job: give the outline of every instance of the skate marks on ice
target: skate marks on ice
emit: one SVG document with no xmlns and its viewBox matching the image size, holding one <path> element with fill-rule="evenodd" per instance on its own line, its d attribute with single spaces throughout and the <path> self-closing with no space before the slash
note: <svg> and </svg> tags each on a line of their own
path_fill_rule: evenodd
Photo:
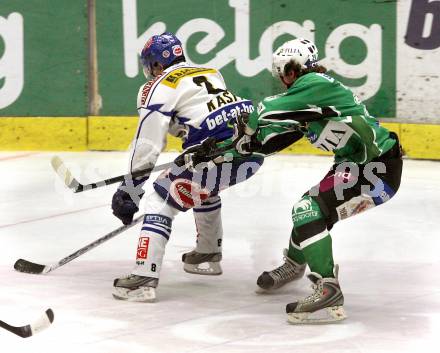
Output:
<svg viewBox="0 0 440 353">
<path fill-rule="evenodd" d="M 40 335 L 24 340 L 5 331 L 0 340 L 13 346 L 7 353 L 37 352 L 56 353 L 62 345 L 66 353 L 114 353 L 119 352 L 178 353 L 235 353 L 286 352 L 286 348 L 293 353 L 387 352 L 392 353 L 437 352 L 440 345 L 440 276 L 438 224 L 438 210 L 440 206 L 440 163 L 405 160 L 405 170 L 400 193 L 387 205 L 352 218 L 336 226 L 333 232 L 335 257 L 341 266 L 341 284 L 346 300 L 347 320 L 334 325 L 294 326 L 288 324 L 284 308 L 286 304 L 309 293 L 308 283 L 304 281 L 275 294 L 260 297 L 254 294 L 255 280 L 262 271 L 279 265 L 290 231 L 290 212 L 293 202 L 309 187 L 312 180 L 319 180 L 332 162 L 321 157 L 276 156 L 267 159 L 260 175 L 223 193 L 225 234 L 223 274 L 215 279 L 202 278 L 184 273 L 180 259 L 182 253 L 192 248 L 195 238 L 193 219 L 190 214 L 177 217 L 173 235 L 167 249 L 157 302 L 152 304 L 117 302 L 111 296 L 111 285 L 114 277 L 131 270 L 133 251 L 138 235 L 136 230 L 114 240 L 49 276 L 33 276 L 16 273 L 11 266 L 20 256 L 44 263 L 69 253 L 114 226 L 110 209 L 88 210 L 86 216 L 69 215 L 1 229 L 0 278 L 5 285 L 0 294 L 0 310 L 5 321 L 11 324 L 21 324 L 34 317 L 29 311 L 16 320 L 12 309 L 19 302 L 25 302 L 31 308 L 41 304 L 42 297 L 56 312 L 56 324 Z M 12 219 L 25 220 L 102 204 L 111 196 L 106 188 L 78 196 L 63 188 L 74 201 L 70 204 L 54 192 L 54 176 L 49 164 L 49 156 L 42 155 L 5 162 L 12 167 L 4 168 L 5 182 L 0 189 L 8 197 L 3 199 L 0 224 L 10 224 Z M 77 156 L 79 161 L 98 163 L 109 176 L 117 172 L 125 162 L 125 155 L 114 154 L 88 153 Z M 38 191 L 34 196 L 41 208 L 31 207 L 28 194 L 19 190 L 32 188 Z M 237 217 L 250 203 L 253 208 L 248 217 Z M 22 176 L 29 166 L 34 171 L 31 178 L 24 180 Z M 76 154 L 68 156 L 73 160 Z"/>
<path fill-rule="evenodd" d="M 288 347 L 331 343 L 337 341 L 353 338 L 365 332 L 366 326 L 360 322 L 353 322 L 353 320 L 347 325 L 342 324 L 298 326 L 293 327 L 287 323 L 285 315 L 282 312 L 277 314 L 269 314 L 261 315 L 261 313 L 250 314 L 244 313 L 227 313 L 203 318 L 182 323 L 175 325 L 171 330 L 174 336 L 182 338 L 189 337 L 193 340 L 212 345 L 216 345 L 227 344 L 228 346 L 267 347 Z M 286 334 L 284 338 L 280 339 L 282 331 Z"/>
</svg>

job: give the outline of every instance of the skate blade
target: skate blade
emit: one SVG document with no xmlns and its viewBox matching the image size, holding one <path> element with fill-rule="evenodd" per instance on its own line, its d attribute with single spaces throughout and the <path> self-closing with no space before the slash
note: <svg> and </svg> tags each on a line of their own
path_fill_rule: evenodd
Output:
<svg viewBox="0 0 440 353">
<path fill-rule="evenodd" d="M 184 264 L 183 268 L 185 272 L 193 274 L 204 275 L 221 275 L 222 273 L 222 269 L 220 263 L 221 262 L 203 262 L 205 263 L 197 264 L 190 264 L 184 263 Z"/>
<path fill-rule="evenodd" d="M 114 287 L 112 295 L 115 299 L 128 301 L 133 302 L 154 302 L 156 298 L 155 287 L 141 287 L 137 289 L 132 290 L 125 288 L 118 287 Z"/>
<path fill-rule="evenodd" d="M 343 320 L 347 318 L 344 308 L 341 306 L 333 306 L 335 307 L 330 307 L 311 313 L 306 312 L 302 313 L 288 313 L 288 322 L 292 324 L 321 324 L 338 322 Z"/>
</svg>

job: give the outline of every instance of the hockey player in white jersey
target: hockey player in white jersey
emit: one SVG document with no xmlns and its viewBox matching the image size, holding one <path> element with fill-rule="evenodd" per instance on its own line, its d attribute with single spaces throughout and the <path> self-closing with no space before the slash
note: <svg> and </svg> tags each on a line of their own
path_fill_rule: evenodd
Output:
<svg viewBox="0 0 440 353">
<path fill-rule="evenodd" d="M 186 62 L 181 43 L 175 35 L 167 32 L 150 38 L 142 49 L 141 58 L 144 72 L 149 81 L 140 87 L 137 103 L 139 122 L 130 157 L 130 173 L 144 169 L 153 168 L 159 155 L 165 146 L 167 133 L 182 138 L 184 151 L 189 151 L 208 139 L 226 143 L 234 135 L 233 121 L 253 110 L 252 102 L 236 96 L 226 88 L 223 78 L 216 69 L 199 67 Z M 264 161 L 261 157 L 235 158 L 229 162 L 219 159 L 204 165 L 194 166 L 195 161 L 179 156 L 175 166 L 161 174 L 154 183 L 155 192 L 147 196 L 145 214 L 137 248 L 136 265 L 130 275 L 115 280 L 113 294 L 116 299 L 147 302 L 154 300 L 166 244 L 171 234 L 173 217 L 192 208 L 197 228 L 197 245 L 194 250 L 183 255 L 184 269 L 190 273 L 220 275 L 222 231 L 220 190 L 245 180 L 254 174 Z M 113 196 L 112 205 L 113 213 L 125 224 L 131 223 L 143 193 L 142 186 L 149 177 L 139 177 L 124 181 Z"/>
</svg>

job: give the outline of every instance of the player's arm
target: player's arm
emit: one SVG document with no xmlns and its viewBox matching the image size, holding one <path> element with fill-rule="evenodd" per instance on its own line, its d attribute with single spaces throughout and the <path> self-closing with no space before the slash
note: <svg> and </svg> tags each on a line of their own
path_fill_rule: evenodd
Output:
<svg viewBox="0 0 440 353">
<path fill-rule="evenodd" d="M 259 126 L 274 123 L 283 123 L 301 126 L 309 122 L 318 121 L 327 118 L 339 116 L 341 114 L 333 107 L 327 106 L 326 102 L 319 99 L 322 95 L 321 90 L 327 87 L 319 83 L 307 89 L 307 92 L 301 92 L 290 91 L 286 94 L 274 97 L 268 97 L 261 102 L 258 107 L 258 118 L 252 123 Z"/>
<path fill-rule="evenodd" d="M 166 143 L 166 138 L 172 114 L 172 113 L 166 110 L 168 105 L 163 103 L 159 103 L 161 97 L 160 90 L 156 91 L 158 97 L 151 97 L 143 92 L 142 86 L 138 96 L 138 101 L 139 123 L 132 143 L 129 164 L 129 170 L 130 174 L 140 170 L 153 169 L 158 158 Z M 139 209 L 139 203 L 144 193 L 142 186 L 148 178 L 147 176 L 133 178 L 132 176 L 123 181 L 114 195 L 112 201 L 113 214 L 125 224 L 129 224 L 132 220 L 134 215 Z"/>
<path fill-rule="evenodd" d="M 287 128 L 284 126 L 277 126 L 275 123 L 270 125 L 261 127 L 257 131 L 255 139 L 260 143 L 260 147 L 255 149 L 255 153 L 266 156 L 274 154 L 288 147 L 293 144 L 299 140 L 303 137 L 303 133 L 295 128 Z"/>
<path fill-rule="evenodd" d="M 169 127 L 170 117 L 164 116 L 161 112 L 143 108 L 139 108 L 140 116 L 137 130 L 134 138 L 132 144 L 130 156 L 129 168 L 130 174 L 140 170 L 153 169 L 160 154 L 166 144 L 166 138 Z M 148 177 L 142 177 L 138 178 L 134 178 L 133 181 L 136 184 L 147 181 Z"/>
<path fill-rule="evenodd" d="M 294 89 L 285 94 L 266 98 L 258 104 L 257 112 L 252 113 L 248 125 L 250 130 L 255 131 L 252 140 L 257 143 L 245 145 L 249 151 L 259 152 L 256 147 L 259 143 L 261 153 L 267 155 L 275 153 L 289 146 L 299 140 L 303 135 L 303 128 L 307 123 L 340 115 L 335 109 L 325 106 L 324 102 L 319 102 L 320 90 L 326 88 L 325 85 L 318 83 L 308 87 L 307 92 L 299 88 L 297 93 Z"/>
<path fill-rule="evenodd" d="M 145 94 L 145 85 L 141 87 L 138 96 L 138 106 L 139 120 L 136 132 L 132 141 L 129 164 L 129 172 L 133 173 L 140 170 L 153 169 L 159 156 L 166 144 L 166 138 L 170 125 L 171 118 L 173 114 L 168 109 L 168 98 L 161 89 L 161 86 L 155 87 L 154 93 Z M 132 178 L 133 183 L 137 185 L 146 181 L 148 177 Z"/>
<path fill-rule="evenodd" d="M 284 121 L 268 122 L 258 121 L 258 114 L 255 112 L 250 115 L 248 122 L 238 119 L 235 125 L 235 131 L 241 131 L 242 133 L 236 133 L 234 136 L 238 139 L 235 143 L 235 149 L 238 154 L 243 155 L 253 153 L 264 156 L 270 155 L 282 150 L 291 145 L 303 137 L 303 133 L 298 130 L 298 124 Z"/>
</svg>

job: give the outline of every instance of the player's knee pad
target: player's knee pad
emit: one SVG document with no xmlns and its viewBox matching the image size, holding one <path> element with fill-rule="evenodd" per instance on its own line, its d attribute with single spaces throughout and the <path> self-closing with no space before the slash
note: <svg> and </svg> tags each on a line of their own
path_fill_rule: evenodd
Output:
<svg viewBox="0 0 440 353">
<path fill-rule="evenodd" d="M 181 211 L 186 211 L 194 206 L 198 206 L 204 202 L 210 195 L 210 190 L 203 186 L 201 183 L 206 173 L 194 173 L 191 171 L 182 167 L 173 166 L 172 169 L 162 173 L 153 184 L 155 190 L 164 200 L 175 208 Z"/>
<path fill-rule="evenodd" d="M 221 191 L 247 179 L 254 175 L 262 164 L 264 160 L 260 157 L 251 157 L 244 159 L 236 160 L 215 165 L 211 167 L 193 171 L 179 167 L 174 168 L 161 174 L 153 184 L 154 188 L 159 195 L 174 207 L 182 211 L 186 211 L 191 208 L 203 206 L 212 195 L 216 195 Z"/>
<path fill-rule="evenodd" d="M 328 228 L 324 217 L 319 205 L 312 197 L 305 195 L 293 206 L 292 215 L 294 230 L 292 233 L 292 240 L 297 246 L 301 246 L 301 243 L 314 236 L 325 231 Z"/>
</svg>

